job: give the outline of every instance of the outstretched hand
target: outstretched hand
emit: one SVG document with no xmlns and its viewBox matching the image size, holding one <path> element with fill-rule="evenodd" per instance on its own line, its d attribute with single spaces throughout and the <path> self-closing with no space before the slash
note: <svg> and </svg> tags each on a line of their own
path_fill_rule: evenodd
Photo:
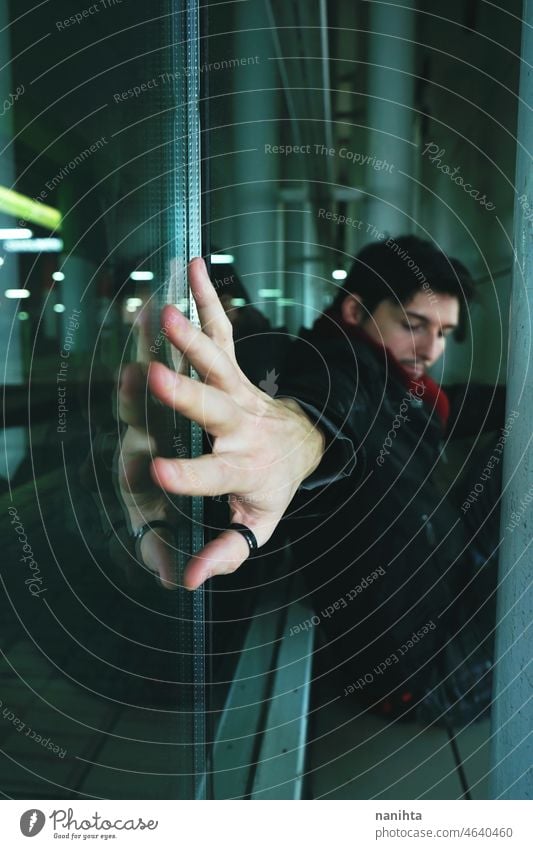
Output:
<svg viewBox="0 0 533 849">
<path fill-rule="evenodd" d="M 289 399 L 273 399 L 250 383 L 237 364 L 230 322 L 209 279 L 204 262 L 198 258 L 189 264 L 189 283 L 199 314 L 201 329 L 197 328 L 173 305 L 163 308 L 161 319 L 168 340 L 189 361 L 201 378 L 201 382 L 173 371 L 158 362 L 130 364 L 123 374 L 119 396 L 120 417 L 128 426 L 122 442 L 119 473 L 121 492 L 133 529 L 158 518 L 173 522 L 171 506 L 163 491 L 190 496 L 228 495 L 232 523 L 246 524 L 254 533 L 260 546 L 268 541 L 301 483 L 320 463 L 325 439 L 296 402 Z M 193 556 L 185 570 L 184 585 L 194 590 L 210 577 L 233 572 L 248 558 L 249 550 L 246 540 L 235 530 L 226 530 Z M 157 455 L 162 411 L 149 398 L 148 392 L 154 398 L 200 425 L 211 437 L 213 453 L 194 458 L 168 458 Z M 156 528 L 142 539 L 142 556 L 149 568 L 159 575 L 164 586 L 172 587 L 172 552 L 166 532 Z"/>
</svg>

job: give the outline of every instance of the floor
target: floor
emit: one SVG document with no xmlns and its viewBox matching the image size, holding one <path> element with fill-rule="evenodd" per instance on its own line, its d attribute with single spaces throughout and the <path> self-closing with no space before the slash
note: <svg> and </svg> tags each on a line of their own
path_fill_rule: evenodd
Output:
<svg viewBox="0 0 533 849">
<path fill-rule="evenodd" d="M 102 533 L 94 533 L 100 521 L 90 497 L 79 486 L 82 450 L 68 463 L 0 498 L 0 530 L 3 542 L 0 605 L 0 793 L 7 798 L 182 798 L 190 783 L 186 770 L 178 765 L 188 763 L 186 736 L 178 729 L 172 685 L 155 685 L 148 679 L 169 678 L 165 647 L 176 642 L 172 616 L 166 616 L 164 605 L 169 596 L 154 585 L 131 593 L 118 574 L 110 571 L 98 546 Z M 326 709 L 312 709 L 308 731 L 306 795 L 311 798 L 346 799 L 457 799 L 463 792 L 445 731 L 408 724 L 392 724 L 367 714 L 355 715 L 352 703 L 339 698 Z M 489 723 L 485 721 L 464 730 L 456 737 L 473 799 L 488 799 Z M 21 547 L 7 511 L 15 506 L 43 577 L 46 594 L 34 599 L 25 582 L 27 568 L 21 560 Z"/>
<path fill-rule="evenodd" d="M 346 699 L 340 699 L 318 713 L 312 724 L 314 741 L 309 750 L 309 784 L 311 798 L 338 799 L 406 799 L 460 799 L 463 792 L 446 731 L 413 723 L 389 723 L 376 716 L 364 714 L 354 719 L 353 704 Z M 484 720 L 462 730 L 456 738 L 472 799 L 488 799 L 489 746 L 489 720 Z"/>
<path fill-rule="evenodd" d="M 111 699 L 104 699 L 62 677 L 30 641 L 18 641 L 2 654 L 0 669 L 1 714 L 0 729 L 0 791 L 7 798 L 171 798 L 171 774 L 179 757 L 176 747 L 176 718 L 172 709 L 129 707 Z M 355 719 L 348 700 L 340 700 L 312 716 L 308 749 L 307 772 L 308 796 L 317 799 L 461 799 L 462 790 L 446 733 L 441 729 L 425 728 L 412 723 L 386 723 L 380 718 L 365 714 Z M 488 799 L 489 724 L 486 720 L 458 733 L 457 741 L 473 799 Z"/>
</svg>

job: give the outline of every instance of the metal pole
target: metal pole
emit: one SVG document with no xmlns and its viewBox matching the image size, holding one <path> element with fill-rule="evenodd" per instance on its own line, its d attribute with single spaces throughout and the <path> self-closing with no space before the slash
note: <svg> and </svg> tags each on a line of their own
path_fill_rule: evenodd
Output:
<svg viewBox="0 0 533 849">
<path fill-rule="evenodd" d="M 200 70 L 200 0 L 180 0 L 172 3 L 173 65 L 180 83 L 176 90 L 174 121 L 175 149 L 174 215 L 170 235 L 177 263 L 176 273 L 171 275 L 165 299 L 170 303 L 188 303 L 188 318 L 199 327 L 199 321 L 196 306 L 188 292 L 186 263 L 201 253 L 201 181 Z M 190 787 L 187 774 L 179 798 L 202 798 L 207 795 L 206 704 L 206 662 L 205 591 L 202 587 L 191 593 L 180 586 L 177 592 L 178 673 L 182 688 L 178 734 L 182 733 L 194 787 Z M 204 541 L 203 524 L 203 499 L 197 496 L 179 497 L 174 501 L 182 518 L 177 527 L 178 583 L 182 583 L 182 571 L 191 553 L 201 549 Z M 197 457 L 203 453 L 201 428 L 183 418 L 172 427 L 177 444 L 185 446 L 190 457 Z M 188 366 L 188 376 L 193 377 L 193 370 Z"/>
<path fill-rule="evenodd" d="M 532 654 L 533 626 L 533 436 L 532 427 L 533 405 L 533 362 L 531 346 L 533 333 L 533 174 L 531 164 L 533 145 L 533 68 L 526 63 L 533 58 L 533 0 L 525 0 L 522 29 L 522 42 L 517 141 L 516 194 L 514 222 L 514 257 L 507 400 L 508 414 L 517 417 L 506 445 L 503 475 L 504 487 L 501 534 L 503 538 L 500 554 L 500 576 L 497 615 L 495 685 L 492 717 L 491 798 L 518 799 L 533 799 L 533 669 Z"/>
</svg>

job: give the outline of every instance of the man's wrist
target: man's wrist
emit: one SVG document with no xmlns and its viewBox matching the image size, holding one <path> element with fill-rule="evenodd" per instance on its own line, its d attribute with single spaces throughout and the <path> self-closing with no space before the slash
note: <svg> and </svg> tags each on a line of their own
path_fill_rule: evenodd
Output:
<svg viewBox="0 0 533 849">
<path fill-rule="evenodd" d="M 301 479 L 300 487 L 304 490 L 313 490 L 327 486 L 352 475 L 356 466 L 361 476 L 365 467 L 364 452 L 361 446 L 356 454 L 353 440 L 343 432 L 342 427 L 327 416 L 314 404 L 301 399 L 283 398 L 282 402 L 291 402 L 286 404 L 289 409 L 296 411 L 306 419 L 306 427 L 310 423 L 320 438 L 320 442 L 316 443 L 319 452 L 315 455 L 315 461 L 309 464 L 309 470 Z"/>
<path fill-rule="evenodd" d="M 306 434 L 304 440 L 306 455 L 303 466 L 304 466 L 302 480 L 304 480 L 314 473 L 322 461 L 326 445 L 326 438 L 323 431 L 296 401 L 290 398 L 282 398 L 278 400 L 288 409 L 295 413 L 301 418 L 306 430 Z"/>
</svg>

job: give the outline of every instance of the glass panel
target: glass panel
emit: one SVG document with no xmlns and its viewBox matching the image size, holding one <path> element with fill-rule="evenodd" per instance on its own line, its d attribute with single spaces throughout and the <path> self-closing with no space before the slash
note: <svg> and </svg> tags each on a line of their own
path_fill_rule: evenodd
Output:
<svg viewBox="0 0 533 849">
<path fill-rule="evenodd" d="M 159 324 L 159 310 L 165 302 L 179 303 L 191 317 L 184 269 L 190 256 L 200 254 L 199 91 L 198 3 L 167 0 L 148 6 L 105 0 L 74 12 L 69 2 L 42 4 L 2 2 L 4 55 L 12 58 L 3 84 L 14 100 L 3 119 L 2 146 L 6 145 L 0 185 L 19 194 L 5 196 L 0 226 L 32 230 L 33 237 L 4 247 L 3 288 L 25 290 L 2 304 L 2 343 L 7 360 L 3 511 L 7 556 L 3 573 L 2 708 L 7 712 L 0 728 L 4 743 L 0 764 L 0 786 L 5 795 L 20 798 L 193 798 L 205 794 L 204 627 L 203 590 L 193 594 L 177 588 L 185 561 L 202 541 L 202 504 L 198 499 L 142 503 L 142 516 L 126 513 L 119 489 L 118 443 L 126 432 L 118 417 L 115 380 L 128 360 L 169 357 L 168 344 Z M 159 517 L 162 508 L 177 527 L 171 590 L 163 588 L 140 559 L 129 532 L 144 522 Z M 157 451 L 170 456 L 195 454 L 201 450 L 201 433 L 171 416 L 164 423 Z M 146 412 L 153 416 L 153 403 L 146 397 Z"/>
</svg>

